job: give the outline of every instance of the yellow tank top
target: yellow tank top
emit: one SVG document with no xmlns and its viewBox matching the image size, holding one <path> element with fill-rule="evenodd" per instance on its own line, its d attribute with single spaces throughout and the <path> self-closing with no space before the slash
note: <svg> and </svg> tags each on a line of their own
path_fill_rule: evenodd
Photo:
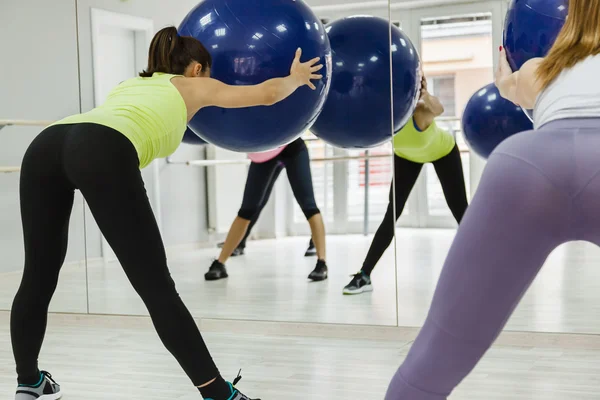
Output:
<svg viewBox="0 0 600 400">
<path fill-rule="evenodd" d="M 171 79 L 176 75 L 156 73 L 150 78 L 137 77 L 124 81 L 112 90 L 103 104 L 86 113 L 74 115 L 61 120 L 53 124 L 94 123 L 112 128 L 120 132 L 130 140 L 136 149 L 140 164 L 140 169 L 144 168 L 157 158 L 163 158 L 172 154 L 181 143 L 187 124 L 187 110 L 185 102 L 177 89 L 171 83 Z"/>
<path fill-rule="evenodd" d="M 424 131 L 420 131 L 417 127 L 412 116 L 407 124 L 399 131 L 394 136 L 393 141 L 394 151 L 397 156 L 418 163 L 427 163 L 435 161 L 449 154 L 455 145 L 455 139 L 450 133 L 438 127 L 435 121 Z"/>
</svg>

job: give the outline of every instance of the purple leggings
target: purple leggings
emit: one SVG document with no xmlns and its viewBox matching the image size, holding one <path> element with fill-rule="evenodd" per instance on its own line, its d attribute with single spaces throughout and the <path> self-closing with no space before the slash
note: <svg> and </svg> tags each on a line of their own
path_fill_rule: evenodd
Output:
<svg viewBox="0 0 600 400">
<path fill-rule="evenodd" d="M 385 400 L 445 400 L 460 382 L 469 374 L 496 339 L 550 253 L 559 245 L 569 241 L 582 240 L 600 245 L 600 118 L 562 120 L 549 123 L 537 130 L 520 133 L 506 140 L 490 156 L 477 192 L 460 225 L 443 267 L 427 318 L 407 357 L 394 376 L 387 391 Z"/>
</svg>

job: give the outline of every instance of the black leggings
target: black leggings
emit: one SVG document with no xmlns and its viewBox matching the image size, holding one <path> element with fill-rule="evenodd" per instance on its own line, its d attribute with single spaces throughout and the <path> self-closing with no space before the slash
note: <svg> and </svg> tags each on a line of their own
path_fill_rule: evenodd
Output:
<svg viewBox="0 0 600 400">
<path fill-rule="evenodd" d="M 395 229 L 395 223 L 401 214 L 408 198 L 424 164 L 410 161 L 394 155 L 395 197 L 396 214 L 393 218 L 393 184 L 390 188 L 388 208 L 381 224 L 375 234 L 370 248 L 363 264 L 362 271 L 369 276 L 379 260 L 392 241 Z M 442 158 L 432 163 L 442 187 L 446 201 L 456 221 L 460 223 L 468 205 L 461 158 L 459 148 L 455 145 L 451 152 Z"/>
<path fill-rule="evenodd" d="M 254 227 L 262 211 L 266 205 L 271 194 L 275 183 L 281 172 L 284 168 L 284 164 L 280 161 L 276 166 L 273 172 L 272 177 L 269 182 L 266 188 L 264 193 L 263 200 L 259 206 L 257 211 L 254 216 L 251 220 L 244 237 L 238 246 L 240 248 L 245 248 L 247 239 L 250 236 L 252 228 Z"/>
<path fill-rule="evenodd" d="M 159 336 L 166 348 L 173 354 L 196 387 L 218 376 L 219 372 L 191 315 L 183 303 L 168 270 L 164 246 L 144 187 L 136 151 L 130 141 L 117 131 L 100 125 L 83 123 L 49 127 L 36 137 L 25 153 L 20 180 L 20 198 L 25 250 L 25 263 L 22 281 L 13 303 L 11 317 L 11 339 L 20 382 L 36 382 L 39 378 L 37 361 L 45 333 L 48 307 L 57 285 L 60 270 L 66 256 L 69 221 L 76 188 L 81 191 L 100 229 L 117 256 L 128 278 L 146 306 Z"/>
<path fill-rule="evenodd" d="M 290 144 L 276 157 L 264 163 L 250 163 L 242 204 L 237 214 L 241 218 L 255 222 L 260 212 L 268 200 L 272 188 L 282 169 L 285 168 L 294 196 L 307 220 L 320 212 L 316 204 L 313 188 L 308 149 L 303 140 L 300 138 Z"/>
</svg>

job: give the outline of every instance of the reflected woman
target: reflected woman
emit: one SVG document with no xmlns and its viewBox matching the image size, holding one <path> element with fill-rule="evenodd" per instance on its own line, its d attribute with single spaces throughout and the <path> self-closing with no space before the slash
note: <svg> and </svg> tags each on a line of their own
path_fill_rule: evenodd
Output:
<svg viewBox="0 0 600 400">
<path fill-rule="evenodd" d="M 252 161 L 249 168 L 242 204 L 228 234 L 218 259 L 214 260 L 204 278 L 210 281 L 222 279 L 228 277 L 225 263 L 246 236 L 248 231 L 267 201 L 271 190 L 282 169 L 285 168 L 295 198 L 309 223 L 318 258 L 314 270 L 308 275 L 308 279 L 315 281 L 322 281 L 328 278 L 328 268 L 326 264 L 326 254 L 325 231 L 323 219 L 315 200 L 308 149 L 303 139 L 299 138 L 289 144 L 267 152 L 248 154 Z"/>
<path fill-rule="evenodd" d="M 411 119 L 393 138 L 395 188 L 392 182 L 389 194 L 389 202 L 385 216 L 374 236 L 371 246 L 360 270 L 343 290 L 343 294 L 358 294 L 373 290 L 371 274 L 383 254 L 389 246 L 394 236 L 396 221 L 400 216 L 411 192 L 425 163 L 432 163 L 441 184 L 446 201 L 456 221 L 460 223 L 468 205 L 462 163 L 459 150 L 454 138 L 451 134 L 438 127 L 434 119 L 442 114 L 444 109 L 438 98 L 429 93 L 425 76 L 423 74 L 419 101 Z M 393 209 L 395 200 L 395 215 Z"/>
</svg>

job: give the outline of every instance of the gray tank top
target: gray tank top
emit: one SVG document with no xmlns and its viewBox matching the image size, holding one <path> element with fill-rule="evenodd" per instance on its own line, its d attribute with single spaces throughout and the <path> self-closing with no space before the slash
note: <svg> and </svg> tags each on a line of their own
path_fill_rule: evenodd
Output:
<svg viewBox="0 0 600 400">
<path fill-rule="evenodd" d="M 600 72 L 600 55 L 588 57 L 571 68 L 563 71 L 548 87 L 539 94 L 533 111 L 534 128 L 537 129 L 548 122 L 561 119 L 576 118 L 600 118 L 600 80 L 597 76 Z"/>
</svg>

